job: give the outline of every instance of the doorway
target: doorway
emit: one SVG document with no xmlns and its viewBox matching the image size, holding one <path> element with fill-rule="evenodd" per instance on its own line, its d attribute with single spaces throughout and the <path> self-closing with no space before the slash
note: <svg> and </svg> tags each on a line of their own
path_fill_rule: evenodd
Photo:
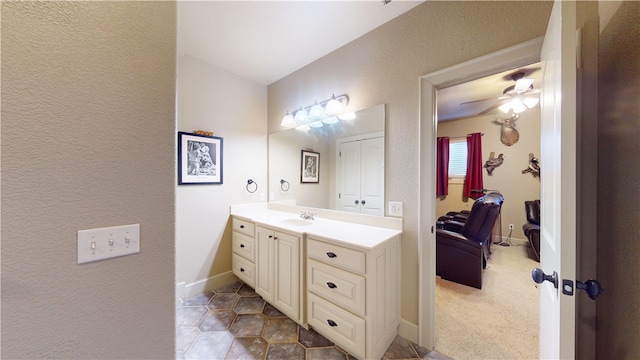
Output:
<svg viewBox="0 0 640 360">
<path fill-rule="evenodd" d="M 431 349 L 435 348 L 435 238 L 434 223 L 437 216 L 435 205 L 435 148 L 434 144 L 437 132 L 437 120 L 435 102 L 438 89 L 447 87 L 477 79 L 507 70 L 516 68 L 540 61 L 540 51 L 543 38 L 538 38 L 464 63 L 463 63 L 423 76 L 420 80 L 420 155 L 420 184 L 419 265 L 419 314 L 418 335 L 419 345 Z"/>
</svg>

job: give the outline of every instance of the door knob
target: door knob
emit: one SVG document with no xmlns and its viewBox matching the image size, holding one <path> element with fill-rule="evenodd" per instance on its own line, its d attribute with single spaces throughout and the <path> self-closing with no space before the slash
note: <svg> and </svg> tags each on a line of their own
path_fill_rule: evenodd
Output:
<svg viewBox="0 0 640 360">
<path fill-rule="evenodd" d="M 598 281 L 593 279 L 590 279 L 585 282 L 577 281 L 576 282 L 576 286 L 578 289 L 582 289 L 586 291 L 587 292 L 589 297 L 593 300 L 595 300 L 597 296 L 599 296 L 604 290 Z"/>
<path fill-rule="evenodd" d="M 544 281 L 548 281 L 554 284 L 554 286 L 557 290 L 558 286 L 558 277 L 557 272 L 554 271 L 552 275 L 549 275 L 545 274 L 543 270 L 539 268 L 534 268 L 532 271 L 532 275 L 533 281 L 539 284 L 543 283 Z"/>
<path fill-rule="evenodd" d="M 359 204 L 359 200 L 355 200 L 355 203 L 356 205 Z"/>
<path fill-rule="evenodd" d="M 365 205 L 366 201 L 364 200 L 361 201 L 362 205 Z"/>
</svg>

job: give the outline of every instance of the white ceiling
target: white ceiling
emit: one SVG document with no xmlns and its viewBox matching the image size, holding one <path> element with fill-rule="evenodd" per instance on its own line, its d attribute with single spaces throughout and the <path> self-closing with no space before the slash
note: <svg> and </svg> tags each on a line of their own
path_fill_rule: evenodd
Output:
<svg viewBox="0 0 640 360">
<path fill-rule="evenodd" d="M 336 1 L 213 1 L 182 1 L 178 1 L 178 55 L 189 55 L 263 85 L 268 85 L 290 74 L 380 26 L 423 2 L 425 0 L 395 0 L 385 5 L 382 0 Z M 477 115 L 497 102 L 490 100 L 461 106 L 463 102 L 489 98 L 494 99 L 502 95 L 503 90 L 514 83 L 509 77 L 516 69 L 445 89 L 438 90 L 438 115 L 440 120 L 448 120 Z M 524 68 L 526 76 L 535 78 L 534 87 L 539 89 L 539 71 L 532 71 L 540 66 L 536 65 Z"/>
<path fill-rule="evenodd" d="M 271 84 L 350 42 L 420 4 L 424 0 L 394 0 L 386 5 L 380 0 L 354 1 L 178 1 L 178 53 L 190 55 L 226 70 L 265 85 Z"/>
</svg>

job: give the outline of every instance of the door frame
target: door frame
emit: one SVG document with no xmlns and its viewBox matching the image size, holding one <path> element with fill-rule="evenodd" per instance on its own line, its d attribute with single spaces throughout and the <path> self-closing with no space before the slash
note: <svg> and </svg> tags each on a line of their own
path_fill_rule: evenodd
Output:
<svg viewBox="0 0 640 360">
<path fill-rule="evenodd" d="M 436 251 L 434 230 L 436 217 L 435 203 L 436 155 L 435 147 L 437 132 L 437 119 L 436 94 L 438 89 L 474 80 L 508 70 L 539 62 L 543 36 L 456 65 L 424 75 L 420 77 L 420 93 L 419 130 L 420 136 L 419 169 L 420 182 L 419 197 L 419 224 L 418 228 L 419 276 L 418 345 L 432 350 L 435 346 L 435 281 L 436 273 L 435 269 Z"/>
</svg>

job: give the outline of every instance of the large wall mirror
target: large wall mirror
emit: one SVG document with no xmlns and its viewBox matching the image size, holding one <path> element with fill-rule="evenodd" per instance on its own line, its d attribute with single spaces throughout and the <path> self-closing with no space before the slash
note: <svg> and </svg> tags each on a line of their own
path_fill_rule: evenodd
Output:
<svg viewBox="0 0 640 360">
<path fill-rule="evenodd" d="M 269 164 L 268 169 L 269 185 L 269 200 L 300 206 L 338 210 L 384 216 L 384 171 L 385 105 L 381 104 L 373 107 L 356 111 L 354 120 L 342 120 L 337 123 L 302 131 L 294 128 L 269 134 Z M 317 182 L 303 182 L 302 175 L 304 171 L 303 158 L 307 154 L 312 154 L 314 158 L 310 161 L 318 161 L 316 178 Z"/>
</svg>

